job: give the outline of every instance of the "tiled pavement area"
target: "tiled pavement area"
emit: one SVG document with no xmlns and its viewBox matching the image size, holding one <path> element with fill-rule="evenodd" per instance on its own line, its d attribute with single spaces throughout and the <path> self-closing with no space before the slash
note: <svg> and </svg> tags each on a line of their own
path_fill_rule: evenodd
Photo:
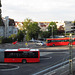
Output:
<svg viewBox="0 0 75 75">
<path fill-rule="evenodd" d="M 26 46 L 25 47 L 25 42 L 18 42 L 18 43 L 14 45 L 11 43 L 0 44 L 0 49 L 5 49 L 18 48 L 25 48 Z M 45 49 L 46 47 L 46 51 L 48 48 L 49 50 L 52 49 L 50 50 L 56 49 L 54 50 L 65 49 L 69 49 L 69 47 L 68 46 L 62 47 L 64 46 L 59 47 L 61 46 L 56 47 L 52 47 L 40 46 L 36 46 L 35 43 L 28 43 L 28 47 L 30 48 L 34 48 Z M 75 47 L 75 46 L 74 45 L 74 47 Z"/>
</svg>

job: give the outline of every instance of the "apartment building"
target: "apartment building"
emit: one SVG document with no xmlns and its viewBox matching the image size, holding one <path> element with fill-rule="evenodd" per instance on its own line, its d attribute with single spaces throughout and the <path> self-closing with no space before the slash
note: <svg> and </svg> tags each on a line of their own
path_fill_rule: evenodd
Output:
<svg viewBox="0 0 75 75">
<path fill-rule="evenodd" d="M 4 18 L 3 19 L 2 17 L 3 23 L 0 27 L 0 36 L 8 37 L 12 34 L 17 34 L 18 33 L 18 29 L 15 27 L 15 23 L 13 19 L 11 19 L 7 16 Z"/>
<path fill-rule="evenodd" d="M 70 32 L 75 33 L 75 26 L 73 22 L 74 21 L 65 21 L 65 33 L 66 33 Z"/>
<path fill-rule="evenodd" d="M 4 36 L 4 26 L 5 26 L 3 21 L 2 19 L 2 24 L 0 26 L 0 36 Z"/>
</svg>

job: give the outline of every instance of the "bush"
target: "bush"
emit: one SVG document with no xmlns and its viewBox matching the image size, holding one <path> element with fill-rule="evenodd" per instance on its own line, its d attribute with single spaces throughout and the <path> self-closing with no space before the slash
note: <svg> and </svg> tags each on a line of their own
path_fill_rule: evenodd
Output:
<svg viewBox="0 0 75 75">
<path fill-rule="evenodd" d="M 12 42 L 12 38 L 2 38 L 2 43 L 11 43 Z"/>
<path fill-rule="evenodd" d="M 16 38 L 15 36 L 13 40 L 13 36 L 9 36 L 8 38 L 1 37 L 0 40 L 0 44 L 7 43 L 11 43 L 17 40 L 17 36 Z"/>
<path fill-rule="evenodd" d="M 19 41 L 19 42 L 23 41 L 24 35 L 22 31 L 19 31 L 17 35 L 13 34 L 7 38 L 1 37 L 0 38 L 0 44 L 5 43 L 11 43 L 15 41 Z"/>
<path fill-rule="evenodd" d="M 0 44 L 2 44 L 2 39 L 0 39 Z"/>
</svg>

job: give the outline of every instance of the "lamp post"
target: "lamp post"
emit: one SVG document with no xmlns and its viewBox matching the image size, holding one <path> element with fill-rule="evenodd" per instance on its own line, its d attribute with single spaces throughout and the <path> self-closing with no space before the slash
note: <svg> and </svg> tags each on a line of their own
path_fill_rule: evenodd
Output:
<svg viewBox="0 0 75 75">
<path fill-rule="evenodd" d="M 51 25 L 52 29 L 52 39 L 53 37 L 53 29 L 54 25 Z"/>
<path fill-rule="evenodd" d="M 25 35 L 24 39 L 25 37 L 24 41 L 26 41 L 26 37 L 27 31 L 25 27 Z"/>
<path fill-rule="evenodd" d="M 72 60 L 73 62 L 72 53 L 72 40 L 73 42 L 72 38 L 72 34 L 70 34 L 70 38 L 69 43 L 70 41 L 69 50 L 69 75 L 73 75 L 73 65 L 72 67 L 73 63 Z"/>
</svg>

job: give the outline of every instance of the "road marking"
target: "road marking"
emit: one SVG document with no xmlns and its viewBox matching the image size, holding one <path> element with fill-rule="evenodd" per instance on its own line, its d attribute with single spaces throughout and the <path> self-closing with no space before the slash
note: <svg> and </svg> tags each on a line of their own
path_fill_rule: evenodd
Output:
<svg viewBox="0 0 75 75">
<path fill-rule="evenodd" d="M 45 58 L 41 58 L 41 60 L 44 59 L 51 59 L 53 57 L 49 57 Z"/>
<path fill-rule="evenodd" d="M 32 74 L 33 75 L 37 75 L 47 71 L 54 68 L 59 66 L 65 63 L 70 62 L 68 60 L 66 61 L 61 63 L 53 66 L 45 69 L 36 73 Z M 58 69 L 59 69 L 59 68 L 58 67 Z"/>
<path fill-rule="evenodd" d="M 52 52 L 40 52 L 40 56 L 43 56 L 54 53 Z"/>
<path fill-rule="evenodd" d="M 43 75 L 52 75 L 56 73 L 55 71 L 51 71 L 53 72 L 49 72 Z"/>
<path fill-rule="evenodd" d="M 67 72 L 69 72 L 69 70 L 66 71 L 60 74 L 62 75 L 66 73 Z"/>
<path fill-rule="evenodd" d="M 0 69 L 0 71 L 5 71 L 16 70 L 20 68 L 20 67 L 15 65 L 11 65 L 11 66 L 15 66 L 15 68 L 7 69 Z M 7 64 L 0 64 L 1 65 L 9 65 Z"/>
</svg>

